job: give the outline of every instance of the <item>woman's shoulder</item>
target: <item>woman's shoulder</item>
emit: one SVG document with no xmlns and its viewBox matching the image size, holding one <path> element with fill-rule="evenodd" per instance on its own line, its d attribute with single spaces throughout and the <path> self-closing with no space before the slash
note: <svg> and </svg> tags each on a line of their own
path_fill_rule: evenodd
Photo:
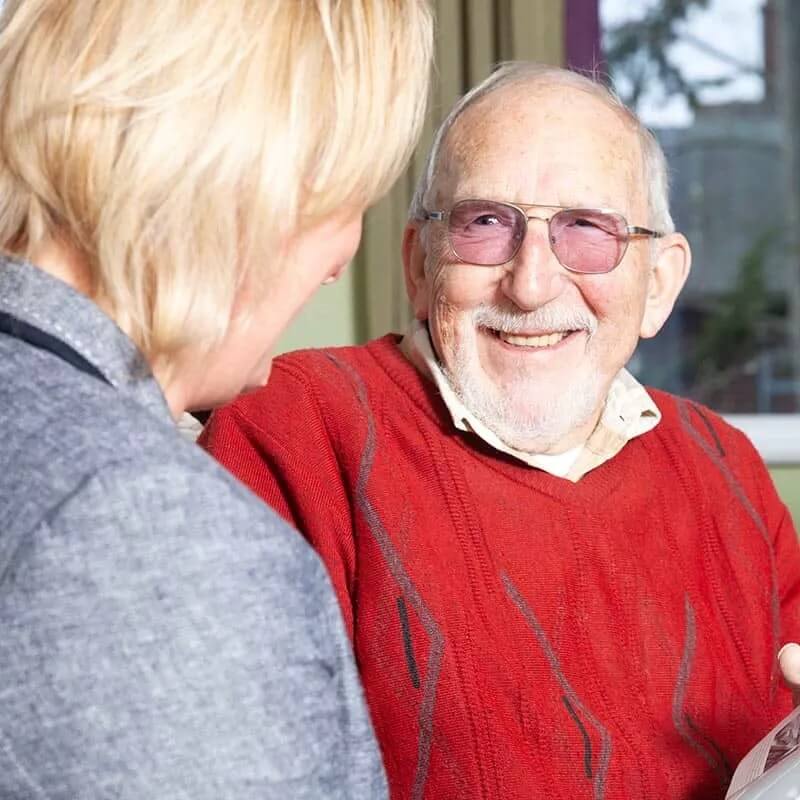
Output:
<svg viewBox="0 0 800 800">
<path fill-rule="evenodd" d="M 110 390 L 106 392 L 75 393 L 37 408 L 33 400 L 23 414 L 0 413 L 6 436 L 0 457 L 0 563 L 9 559 L 26 537 L 59 551 L 64 546 L 87 553 L 92 549 L 123 552 L 137 542 L 166 557 L 182 554 L 183 561 L 215 557 L 220 565 L 236 555 L 265 559 L 274 572 L 289 571 L 297 579 L 296 570 L 317 573 L 313 554 L 296 532 L 193 442 L 187 441 L 168 418 L 155 415 L 151 410 Z"/>
</svg>

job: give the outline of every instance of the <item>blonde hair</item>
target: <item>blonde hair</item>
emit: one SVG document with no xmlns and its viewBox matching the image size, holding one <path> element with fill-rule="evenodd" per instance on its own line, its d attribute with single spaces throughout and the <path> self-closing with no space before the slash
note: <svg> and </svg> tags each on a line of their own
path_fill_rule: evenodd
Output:
<svg viewBox="0 0 800 800">
<path fill-rule="evenodd" d="M 286 237 L 344 208 L 361 209 L 375 201 L 398 176 L 413 149 L 424 113 L 432 48 L 432 19 L 424 0 L 7 0 L 0 24 L 0 246 L 11 255 L 27 257 L 44 242 L 62 241 L 77 249 L 90 268 L 93 293 L 149 358 L 171 356 L 189 345 L 210 347 L 226 335 L 237 291 L 246 276 L 256 283 L 274 279 Z"/>
<path fill-rule="evenodd" d="M 623 120 L 630 125 L 640 144 L 642 159 L 643 179 L 647 186 L 649 225 L 664 233 L 675 231 L 669 207 L 669 178 L 667 164 L 662 148 L 654 135 L 622 101 L 614 91 L 601 81 L 598 74 L 585 75 L 574 71 L 533 62 L 517 61 L 503 63 L 489 76 L 459 99 L 437 130 L 425 166 L 419 178 L 409 211 L 411 220 L 423 220 L 427 203 L 434 202 L 432 196 L 441 159 L 446 153 L 447 134 L 465 111 L 480 100 L 505 87 L 524 85 L 532 89 L 543 87 L 570 87 L 590 94 L 620 114 Z"/>
</svg>

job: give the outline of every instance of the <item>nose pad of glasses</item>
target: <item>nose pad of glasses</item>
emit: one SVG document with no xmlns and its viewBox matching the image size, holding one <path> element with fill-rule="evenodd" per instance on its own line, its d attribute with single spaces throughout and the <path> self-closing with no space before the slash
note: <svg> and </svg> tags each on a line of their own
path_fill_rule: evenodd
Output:
<svg viewBox="0 0 800 800">
<path fill-rule="evenodd" d="M 504 263 L 509 264 L 519 251 L 526 236 L 526 222 L 524 218 L 520 219 L 515 219 L 510 235 L 506 250 L 506 258 Z"/>
<path fill-rule="evenodd" d="M 550 234 L 549 227 L 549 219 L 546 217 L 532 216 L 527 216 L 523 221 L 520 226 L 518 238 L 515 239 L 515 253 L 519 252 L 523 244 L 523 239 L 527 238 L 531 238 L 531 243 L 538 242 L 540 247 L 546 242 L 551 249 L 555 242 L 554 237 Z M 540 230 L 536 229 L 541 227 L 537 224 L 531 225 L 530 222 L 537 223 L 543 223 L 544 227 Z"/>
</svg>

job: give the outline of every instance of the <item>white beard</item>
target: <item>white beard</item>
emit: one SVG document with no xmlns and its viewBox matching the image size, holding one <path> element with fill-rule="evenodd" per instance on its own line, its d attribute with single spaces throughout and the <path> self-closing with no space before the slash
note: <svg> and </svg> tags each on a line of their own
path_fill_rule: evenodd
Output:
<svg viewBox="0 0 800 800">
<path fill-rule="evenodd" d="M 596 329 L 596 320 L 585 312 L 577 313 L 544 307 L 528 314 L 514 313 L 488 306 L 480 306 L 460 320 L 461 331 L 455 338 L 454 363 L 444 369 L 447 379 L 464 406 L 509 446 L 532 453 L 543 453 L 553 450 L 574 431 L 586 425 L 602 406 L 604 387 L 598 370 L 592 367 L 577 375 L 567 391 L 555 395 L 540 378 L 533 378 L 523 374 L 514 376 L 501 385 L 491 381 L 481 367 L 477 351 L 476 332 L 481 326 L 514 334 L 528 330 L 586 330 L 590 337 Z"/>
</svg>

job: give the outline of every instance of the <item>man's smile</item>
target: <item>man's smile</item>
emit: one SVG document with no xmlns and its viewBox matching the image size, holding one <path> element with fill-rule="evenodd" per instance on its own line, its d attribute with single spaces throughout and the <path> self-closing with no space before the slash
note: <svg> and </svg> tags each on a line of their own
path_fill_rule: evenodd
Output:
<svg viewBox="0 0 800 800">
<path fill-rule="evenodd" d="M 575 338 L 576 335 L 584 331 L 574 330 L 548 331 L 525 333 L 511 333 L 484 327 L 484 331 L 505 345 L 517 349 L 521 348 L 536 349 L 555 349 L 560 345 Z"/>
</svg>

